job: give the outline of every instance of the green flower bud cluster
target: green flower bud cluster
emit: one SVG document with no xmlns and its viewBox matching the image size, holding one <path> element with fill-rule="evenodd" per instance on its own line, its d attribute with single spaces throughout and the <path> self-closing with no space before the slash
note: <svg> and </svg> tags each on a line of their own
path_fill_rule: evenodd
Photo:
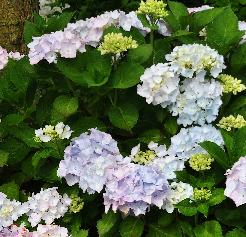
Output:
<svg viewBox="0 0 246 237">
<path fill-rule="evenodd" d="M 190 159 L 189 160 L 189 164 L 191 168 L 197 171 L 209 170 L 211 167 L 211 163 L 215 160 L 208 154 L 198 153 L 200 154 L 196 154 L 192 155 Z"/>
<path fill-rule="evenodd" d="M 212 196 L 212 192 L 209 189 L 201 188 L 202 189 L 195 188 L 193 192 L 193 196 L 194 200 L 201 201 L 206 200 L 210 200 L 208 199 Z"/>
<path fill-rule="evenodd" d="M 219 77 L 219 78 L 223 83 L 223 92 L 226 93 L 233 93 L 235 95 L 240 92 L 241 92 L 246 89 L 246 86 L 240 82 L 242 81 L 238 79 L 226 74 L 221 74 Z"/>
<path fill-rule="evenodd" d="M 165 7 L 166 7 L 167 3 L 166 5 L 163 1 L 153 0 L 147 0 L 146 2 L 142 1 L 141 2 L 139 7 L 137 11 L 137 13 L 141 14 L 145 14 L 150 16 L 153 17 L 154 20 L 168 16 L 168 13 Z"/>
<path fill-rule="evenodd" d="M 218 126 L 221 128 L 226 129 L 224 130 L 231 131 L 232 129 L 233 128 L 240 128 L 244 126 L 246 126 L 246 121 L 242 115 L 237 115 L 237 117 L 235 117 L 232 115 L 231 115 L 227 117 L 223 117 L 219 122 L 217 125 Z"/>
<path fill-rule="evenodd" d="M 77 195 L 73 194 L 70 196 L 71 202 L 71 203 L 69 207 L 69 211 L 73 213 L 77 213 L 83 209 L 84 204 L 83 200 Z"/>
<path fill-rule="evenodd" d="M 134 40 L 133 40 L 131 36 L 129 37 L 123 36 L 122 33 L 109 33 L 104 36 L 104 40 L 103 41 L 98 48 L 102 55 L 112 53 L 112 54 L 116 54 L 127 51 L 129 49 L 137 48 L 138 46 L 137 42 Z"/>
<path fill-rule="evenodd" d="M 146 164 L 150 163 L 154 158 L 155 160 L 156 155 L 154 151 L 150 150 L 148 150 L 144 152 L 143 151 L 139 151 L 134 157 L 133 161 L 136 163 L 141 164 Z"/>
</svg>

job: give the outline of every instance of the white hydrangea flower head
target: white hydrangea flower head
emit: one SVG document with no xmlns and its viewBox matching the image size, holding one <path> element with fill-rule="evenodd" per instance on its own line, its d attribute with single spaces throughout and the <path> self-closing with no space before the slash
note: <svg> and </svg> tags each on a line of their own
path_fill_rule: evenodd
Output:
<svg viewBox="0 0 246 237">
<path fill-rule="evenodd" d="M 176 46 L 171 53 L 165 56 L 166 60 L 170 62 L 170 65 L 173 70 L 179 74 L 185 77 L 192 78 L 196 73 L 196 77 L 203 78 L 208 70 L 212 76 L 212 77 L 216 78 L 226 67 L 224 64 L 224 59 L 222 55 L 219 55 L 217 51 L 207 46 L 199 44 L 186 44 L 188 45 Z"/>
<path fill-rule="evenodd" d="M 33 237 L 71 237 L 68 232 L 67 228 L 58 226 L 59 225 L 43 225 L 39 224 L 36 231 L 35 230 L 32 234 Z"/>
<path fill-rule="evenodd" d="M 0 192 L 0 232 L 4 227 L 8 227 L 13 224 L 13 222 L 18 220 L 19 216 L 20 217 L 27 212 L 28 212 L 28 206 L 26 203 L 22 204 L 22 203 L 15 200 L 11 200 L 7 198 L 7 197 L 4 193 Z"/>
<path fill-rule="evenodd" d="M 206 80 L 201 80 L 197 78 L 193 79 L 186 79 L 183 83 L 180 88 L 181 93 L 177 97 L 175 103 L 174 103 L 168 107 L 173 116 L 178 116 L 177 123 L 185 126 L 194 124 L 203 125 L 206 123 L 210 123 L 216 119 L 218 115 L 220 106 L 223 104 L 221 99 L 222 93 L 223 88 L 220 83 L 214 80 L 215 79 L 210 80 L 204 79 Z"/>
<path fill-rule="evenodd" d="M 170 185 L 171 190 L 169 195 L 168 198 L 167 202 L 163 205 L 162 209 L 165 209 L 168 213 L 172 213 L 174 211 L 175 205 L 182 201 L 186 199 L 192 199 L 193 193 L 193 187 L 189 184 L 181 182 L 172 182 Z"/>
<path fill-rule="evenodd" d="M 63 122 L 59 122 L 56 126 L 49 125 L 45 125 L 45 126 L 46 127 L 35 130 L 35 140 L 38 142 L 43 142 L 45 143 L 51 141 L 55 139 L 69 139 L 73 131 L 72 131 L 68 125 L 64 125 L 64 123 Z"/>
<path fill-rule="evenodd" d="M 52 224 L 54 220 L 64 216 L 64 215 L 68 210 L 68 206 L 70 205 L 71 201 L 71 200 L 66 193 L 62 196 L 58 193 L 57 188 L 58 190 L 57 186 L 52 188 L 46 189 L 41 189 L 40 193 L 34 194 L 28 198 L 28 202 L 27 202 L 29 209 L 28 214 L 27 212 L 28 220 L 31 224 L 32 228 L 33 227 L 39 224 L 42 220 L 48 225 Z"/>
<path fill-rule="evenodd" d="M 187 9 L 189 13 L 189 14 L 193 14 L 194 13 L 199 12 L 210 9 L 212 9 L 214 8 L 208 5 L 203 5 L 203 6 L 192 8 L 187 8 Z"/>
<path fill-rule="evenodd" d="M 201 127 L 197 126 L 186 128 L 182 128 L 178 134 L 173 136 L 171 139 L 171 144 L 168 150 L 168 153 L 176 156 L 185 161 L 187 161 L 191 156 L 195 154 L 202 153 L 207 154 L 207 153 L 203 148 L 199 146 L 199 142 L 200 143 L 204 141 L 209 141 L 213 142 L 222 147 L 223 147 L 224 143 L 222 136 L 219 130 L 218 130 L 214 127 L 211 125 L 205 125 Z"/>
<path fill-rule="evenodd" d="M 0 70 L 1 70 L 7 65 L 8 61 L 8 55 L 7 50 L 3 48 L 0 46 Z"/>
<path fill-rule="evenodd" d="M 145 70 L 144 74 L 140 78 L 141 84 L 138 85 L 137 89 L 137 93 L 141 96 L 146 98 L 146 103 L 156 105 L 160 104 L 164 108 L 171 104 L 175 102 L 177 97 L 179 94 L 179 82 L 180 80 L 177 74 L 174 73 L 167 64 L 160 63 L 156 65 L 153 65 Z"/>
<path fill-rule="evenodd" d="M 14 60 L 18 61 L 25 57 L 25 55 L 20 53 L 21 52 L 13 52 L 11 51 L 8 55 L 8 57 Z"/>
<path fill-rule="evenodd" d="M 118 161 L 122 159 L 122 157 L 117 146 L 117 142 L 111 137 L 111 135 L 100 131 L 96 129 L 90 129 L 90 133 L 83 133 L 78 137 L 72 140 L 71 144 L 65 149 L 65 153 L 64 160 L 60 161 L 59 167 L 57 173 L 59 177 L 64 177 L 66 181 L 69 186 L 79 183 L 80 188 L 85 192 L 87 191 L 90 194 L 97 192 L 101 192 L 106 182 L 108 169 L 110 169 L 116 166 Z"/>
</svg>

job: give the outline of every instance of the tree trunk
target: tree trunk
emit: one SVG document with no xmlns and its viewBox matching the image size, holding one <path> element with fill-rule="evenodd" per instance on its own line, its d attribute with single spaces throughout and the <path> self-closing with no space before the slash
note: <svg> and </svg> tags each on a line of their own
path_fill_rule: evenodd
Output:
<svg viewBox="0 0 246 237">
<path fill-rule="evenodd" d="M 38 0 L 33 0 L 35 1 L 29 0 L 0 0 L 0 46 L 7 49 L 9 51 L 17 51 L 24 52 L 25 48 L 23 40 L 23 34 L 24 24 L 25 20 L 30 20 L 34 12 L 37 8 L 37 4 Z M 35 5 L 34 1 L 37 3 Z"/>
</svg>

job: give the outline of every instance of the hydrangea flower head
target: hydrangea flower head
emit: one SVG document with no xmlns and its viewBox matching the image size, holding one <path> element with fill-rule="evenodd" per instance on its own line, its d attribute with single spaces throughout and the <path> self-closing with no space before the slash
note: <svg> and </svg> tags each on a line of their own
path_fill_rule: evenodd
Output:
<svg viewBox="0 0 246 237">
<path fill-rule="evenodd" d="M 197 201 L 199 201 L 210 200 L 208 199 L 212 196 L 212 192 L 209 189 L 203 188 L 200 189 L 196 188 L 195 187 L 193 194 L 193 199 Z"/>
<path fill-rule="evenodd" d="M 241 92 L 245 90 L 246 90 L 246 86 L 240 82 L 242 81 L 238 79 L 226 74 L 221 74 L 220 73 L 219 78 L 222 82 L 223 88 L 223 92 L 226 93 L 234 93 L 232 94 L 237 95 L 237 93 Z"/>
<path fill-rule="evenodd" d="M 186 199 L 192 199 L 193 197 L 193 187 L 190 185 L 186 183 L 180 182 L 172 182 L 170 185 L 171 190 L 169 196 L 168 195 L 168 200 L 162 208 L 163 209 L 165 209 L 168 213 L 172 213 L 174 211 L 175 205 L 182 201 Z"/>
<path fill-rule="evenodd" d="M 96 129 L 90 129 L 90 133 L 83 133 L 78 137 L 72 140 L 71 144 L 65 149 L 65 154 L 64 159 L 60 162 L 57 174 L 60 177 L 64 177 L 70 186 L 79 183 L 80 188 L 85 192 L 87 191 L 90 194 L 97 192 L 101 192 L 105 184 L 107 176 L 107 170 L 112 167 L 116 166 L 118 161 L 122 157 L 117 146 L 117 142 L 108 134 L 100 131 Z"/>
<path fill-rule="evenodd" d="M 71 202 L 71 203 L 69 207 L 69 211 L 73 213 L 77 213 L 83 209 L 84 204 L 83 200 L 77 195 L 73 194 L 70 196 Z"/>
<path fill-rule="evenodd" d="M 57 126 L 47 125 L 43 128 L 41 128 L 37 130 L 35 130 L 35 140 L 38 142 L 48 142 L 55 139 L 69 139 L 73 131 L 72 131 L 68 125 L 65 125 L 61 122 L 56 125 Z"/>
<path fill-rule="evenodd" d="M 209 71 L 211 75 L 215 78 L 222 72 L 222 70 L 226 68 L 224 64 L 224 60 L 223 56 L 219 55 L 217 51 L 213 49 L 208 46 L 206 46 L 199 44 L 186 44 L 188 45 L 176 46 L 171 53 L 165 56 L 166 60 L 170 62 L 170 65 L 173 70 L 179 74 L 185 77 L 192 78 L 195 73 L 197 77 L 202 78 L 204 77 L 207 71 Z"/>
<path fill-rule="evenodd" d="M 177 97 L 179 94 L 179 82 L 180 80 L 177 74 L 176 74 L 165 64 L 160 63 L 156 65 L 153 65 L 145 70 L 144 74 L 140 78 L 141 84 L 138 85 L 137 89 L 137 93 L 141 96 L 146 98 L 146 103 L 156 105 L 160 104 L 164 108 L 170 104 L 175 102 Z"/>
<path fill-rule="evenodd" d="M 29 209 L 29 210 L 27 214 L 28 218 L 28 220 L 31 224 L 32 227 L 38 225 L 43 219 L 46 224 L 50 225 L 54 220 L 59 218 L 63 216 L 68 211 L 68 207 L 71 203 L 71 199 L 69 198 L 67 194 L 65 194 L 62 196 L 57 192 L 57 188 L 53 186 L 53 188 L 46 189 L 42 189 L 39 193 L 35 194 L 28 198 L 28 202 L 27 202 Z"/>
<path fill-rule="evenodd" d="M 139 7 L 137 11 L 137 13 L 141 14 L 145 14 L 151 17 L 155 20 L 160 19 L 158 18 L 163 18 L 169 15 L 166 9 L 166 4 L 161 0 L 146 0 L 146 2 L 142 1 L 141 2 Z"/>
<path fill-rule="evenodd" d="M 0 230 L 4 229 L 2 228 L 4 227 L 8 227 L 13 224 L 14 221 L 18 221 L 16 220 L 28 211 L 28 207 L 26 203 L 23 203 L 23 204 L 15 200 L 9 200 L 5 194 L 0 192 Z"/>
<path fill-rule="evenodd" d="M 234 128 L 240 128 L 246 126 L 246 121 L 242 115 L 238 115 L 235 117 L 232 115 L 231 115 L 227 117 L 223 117 L 219 122 L 217 125 L 219 127 L 224 129 L 228 131 L 230 131 Z"/>
<path fill-rule="evenodd" d="M 68 232 L 67 228 L 58 226 L 59 225 L 38 225 L 37 229 L 38 230 L 33 232 L 33 237 L 71 237 Z"/>
<path fill-rule="evenodd" d="M 194 154 L 203 153 L 207 154 L 207 153 L 203 148 L 199 146 L 199 142 L 200 143 L 204 141 L 209 141 L 213 142 L 222 147 L 224 143 L 221 133 L 216 128 L 211 125 L 205 125 L 201 127 L 197 126 L 196 126 L 188 128 L 182 128 L 178 134 L 173 136 L 171 139 L 171 144 L 168 150 L 168 153 L 176 156 L 186 161 L 187 160 Z"/>
<path fill-rule="evenodd" d="M 198 171 L 209 170 L 211 167 L 211 163 L 215 160 L 208 154 L 201 153 L 199 154 L 200 153 L 192 155 L 190 159 L 189 160 L 189 164 L 192 169 Z"/>
<path fill-rule="evenodd" d="M 102 55 L 111 53 L 114 54 L 118 54 L 126 51 L 129 49 L 137 48 L 138 46 L 138 45 L 136 41 L 132 39 L 132 37 L 123 36 L 122 33 L 109 33 L 104 36 L 104 39 L 100 46 L 98 48 Z"/>
<path fill-rule="evenodd" d="M 203 125 L 206 123 L 210 123 L 216 119 L 219 113 L 219 109 L 222 104 L 221 95 L 222 97 L 222 87 L 219 82 L 218 82 L 213 79 L 211 81 L 207 80 L 201 80 L 197 78 L 192 79 L 185 79 L 180 89 L 181 93 L 177 97 L 175 102 L 169 106 L 169 110 L 171 111 L 173 116 L 178 116 L 177 123 L 182 125 L 186 127 L 187 125 L 196 124 Z"/>
<path fill-rule="evenodd" d="M 144 166 L 128 162 L 123 162 L 122 164 L 110 170 L 104 196 L 104 201 L 105 209 L 106 213 L 112 205 L 112 209 L 115 213 L 118 210 L 126 214 L 133 214 L 137 216 L 141 214 L 145 214 L 150 205 L 154 205 L 160 208 L 164 205 L 170 192 L 169 185 L 165 176 L 150 166 Z"/>
<path fill-rule="evenodd" d="M 190 15 L 191 14 L 196 13 L 196 12 L 200 12 L 206 10 L 214 8 L 208 5 L 204 5 L 202 6 L 193 8 L 189 8 L 187 9 Z"/>
<path fill-rule="evenodd" d="M 246 157 L 241 157 L 233 166 L 231 169 L 226 172 L 227 179 L 226 180 L 226 188 L 224 192 L 225 196 L 226 196 L 233 200 L 237 207 L 246 203 Z"/>
</svg>

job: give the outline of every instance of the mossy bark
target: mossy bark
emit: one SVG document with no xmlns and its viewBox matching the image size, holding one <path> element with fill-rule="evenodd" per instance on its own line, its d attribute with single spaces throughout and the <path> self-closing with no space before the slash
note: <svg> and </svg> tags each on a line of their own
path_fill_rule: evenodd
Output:
<svg viewBox="0 0 246 237">
<path fill-rule="evenodd" d="M 25 48 L 23 40 L 23 34 L 24 24 L 25 20 L 30 20 L 33 14 L 37 7 L 38 0 L 0 0 L 0 46 L 7 49 L 9 51 L 17 51 L 24 52 Z"/>
</svg>

